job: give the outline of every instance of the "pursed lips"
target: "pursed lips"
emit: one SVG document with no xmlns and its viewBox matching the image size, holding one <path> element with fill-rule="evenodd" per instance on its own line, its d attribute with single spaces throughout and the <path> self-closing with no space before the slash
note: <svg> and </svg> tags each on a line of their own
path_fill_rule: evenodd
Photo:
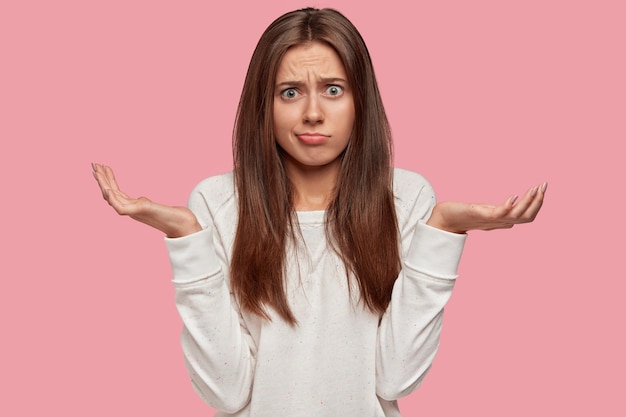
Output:
<svg viewBox="0 0 626 417">
<path fill-rule="evenodd" d="M 312 132 L 305 132 L 307 133 L 296 134 L 296 135 L 300 141 L 306 144 L 312 145 L 316 145 L 321 144 L 327 141 L 330 137 L 329 135 L 325 135 L 320 133 Z"/>
</svg>

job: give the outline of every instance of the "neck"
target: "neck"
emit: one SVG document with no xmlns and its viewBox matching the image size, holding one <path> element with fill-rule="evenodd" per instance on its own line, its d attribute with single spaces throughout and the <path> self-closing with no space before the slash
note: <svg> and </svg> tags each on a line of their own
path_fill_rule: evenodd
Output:
<svg viewBox="0 0 626 417">
<path fill-rule="evenodd" d="M 289 161 L 285 161 L 285 168 L 294 191 L 294 209 L 297 211 L 304 211 L 325 210 L 331 201 L 333 197 L 339 171 L 339 160 L 322 167 L 310 167 L 296 166 Z"/>
</svg>

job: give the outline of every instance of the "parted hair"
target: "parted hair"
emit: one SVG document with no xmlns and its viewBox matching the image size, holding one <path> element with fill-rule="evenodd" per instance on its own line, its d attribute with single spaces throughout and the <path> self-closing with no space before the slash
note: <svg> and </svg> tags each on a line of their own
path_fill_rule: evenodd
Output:
<svg viewBox="0 0 626 417">
<path fill-rule="evenodd" d="M 340 158 L 340 167 L 335 189 L 325 215 L 326 236 L 329 244 L 345 264 L 348 280 L 356 280 L 360 299 L 372 312 L 382 314 L 389 304 L 392 288 L 400 269 L 398 230 L 392 187 L 392 149 L 391 134 L 368 50 L 359 32 L 349 20 L 336 10 L 307 8 L 287 13 L 275 20 L 263 33 L 253 53 L 239 102 L 233 134 L 234 176 L 238 202 L 238 221 L 231 263 L 230 285 L 241 307 L 266 319 L 270 319 L 269 308 L 294 326 L 297 322 L 287 300 L 285 271 L 287 244 L 297 237 L 297 222 L 293 205 L 293 189 L 285 171 L 282 152 L 275 139 L 273 124 L 273 105 L 276 75 L 282 59 L 289 48 L 311 42 L 321 42 L 334 49 L 342 61 L 353 93 L 355 112 L 355 125 L 347 146 Z"/>
</svg>

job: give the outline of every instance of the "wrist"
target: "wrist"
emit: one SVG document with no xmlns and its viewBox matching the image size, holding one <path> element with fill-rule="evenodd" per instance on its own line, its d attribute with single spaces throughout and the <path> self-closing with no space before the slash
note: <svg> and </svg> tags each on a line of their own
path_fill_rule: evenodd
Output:
<svg viewBox="0 0 626 417">
<path fill-rule="evenodd" d="M 466 234 L 468 230 L 462 230 L 449 224 L 446 221 L 439 208 L 439 203 L 433 209 L 432 213 L 426 224 L 432 227 L 448 232 L 458 234 Z"/>
<path fill-rule="evenodd" d="M 166 236 L 169 238 L 178 238 L 190 235 L 197 232 L 202 230 L 201 226 L 196 220 L 195 223 L 185 226 L 179 227 L 175 230 L 166 231 Z"/>
</svg>

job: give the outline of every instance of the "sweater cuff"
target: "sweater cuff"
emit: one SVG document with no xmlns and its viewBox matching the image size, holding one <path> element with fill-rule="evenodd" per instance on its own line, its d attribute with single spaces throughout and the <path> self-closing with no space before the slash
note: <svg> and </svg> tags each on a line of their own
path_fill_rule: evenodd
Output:
<svg viewBox="0 0 626 417">
<path fill-rule="evenodd" d="M 209 227 L 198 232 L 179 238 L 165 238 L 165 241 L 169 256 L 173 272 L 173 283 L 188 283 L 200 280 L 211 276 L 220 272 L 221 266 L 214 247 L 212 230 Z"/>
<path fill-rule="evenodd" d="M 457 271 L 467 234 L 460 234 L 452 233 L 427 225 L 421 220 L 417 225 L 405 263 L 409 267 L 414 270 L 436 278 L 449 279 L 456 279 L 458 275 Z"/>
</svg>

